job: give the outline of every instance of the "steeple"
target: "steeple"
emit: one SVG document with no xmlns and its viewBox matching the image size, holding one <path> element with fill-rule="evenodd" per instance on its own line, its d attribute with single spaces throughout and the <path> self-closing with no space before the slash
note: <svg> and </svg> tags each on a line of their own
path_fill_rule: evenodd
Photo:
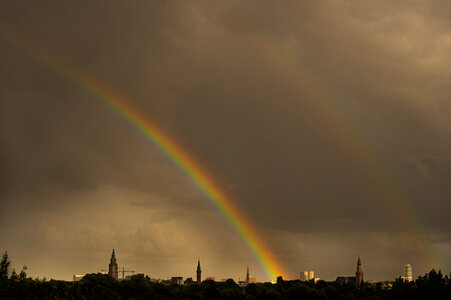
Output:
<svg viewBox="0 0 451 300">
<path fill-rule="evenodd" d="M 355 275 L 356 283 L 355 281 L 357 288 L 358 286 L 359 288 L 363 281 L 363 271 L 360 256 L 358 258 L 357 264 L 356 277 Z"/>
<path fill-rule="evenodd" d="M 198 261 L 197 270 L 198 273 L 201 272 L 200 262 L 200 258 Z"/>
<path fill-rule="evenodd" d="M 357 266 L 357 271 L 355 271 L 359 273 L 363 272 L 362 269 L 360 256 L 358 257 Z"/>
<path fill-rule="evenodd" d="M 197 280 L 197 284 L 201 284 L 201 273 L 202 271 L 200 265 L 200 259 L 198 259 L 197 272 L 196 270 Z"/>
<path fill-rule="evenodd" d="M 115 255 L 115 251 L 114 248 L 113 248 L 111 257 L 109 266 L 109 270 L 108 274 L 114 278 L 114 279 L 118 280 L 118 268 Z"/>
<path fill-rule="evenodd" d="M 250 276 L 249 271 L 249 267 L 247 266 L 246 281 L 246 283 L 249 283 Z"/>
</svg>

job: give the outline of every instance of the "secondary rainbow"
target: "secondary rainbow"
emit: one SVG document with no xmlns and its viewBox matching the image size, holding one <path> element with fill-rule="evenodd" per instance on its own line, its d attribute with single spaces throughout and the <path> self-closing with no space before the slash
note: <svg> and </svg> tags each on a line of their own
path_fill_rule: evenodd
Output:
<svg viewBox="0 0 451 300">
<path fill-rule="evenodd" d="M 34 44 L 27 41 L 3 27 L 0 27 L 0 35 L 5 41 L 74 81 L 101 101 L 139 132 L 149 141 L 189 178 L 192 183 L 198 188 L 222 215 L 235 231 L 261 267 L 268 279 L 273 280 L 278 276 L 286 274 L 283 269 L 270 250 L 265 245 L 262 239 L 244 215 L 238 209 L 208 173 L 165 132 L 135 108 L 123 97 L 116 92 L 61 60 L 45 52 Z"/>
<path fill-rule="evenodd" d="M 392 210 L 393 218 L 397 220 L 401 230 L 408 234 L 407 238 L 410 242 L 423 257 L 423 261 L 431 268 L 436 267 L 439 258 L 435 257 L 434 250 L 427 241 L 427 233 L 420 219 L 411 206 L 405 194 L 392 176 L 389 168 L 379 161 L 376 151 L 370 146 L 357 127 L 352 124 L 345 116 L 341 108 L 337 106 L 335 98 L 331 95 L 319 84 L 320 80 L 307 72 L 300 62 L 291 55 L 290 49 L 284 49 L 282 43 L 275 44 L 267 41 L 261 36 L 247 39 L 247 45 L 250 50 L 261 58 L 272 71 L 292 86 L 301 90 L 309 97 L 310 101 L 305 103 L 324 124 L 328 124 L 328 129 L 334 134 L 330 134 L 330 138 L 334 139 L 352 155 L 360 165 L 363 172 L 380 191 L 381 200 Z"/>
</svg>

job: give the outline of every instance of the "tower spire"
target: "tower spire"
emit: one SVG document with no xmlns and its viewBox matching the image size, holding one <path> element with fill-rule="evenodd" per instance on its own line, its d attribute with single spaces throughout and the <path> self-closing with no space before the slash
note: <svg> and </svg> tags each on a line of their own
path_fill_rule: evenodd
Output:
<svg viewBox="0 0 451 300">
<path fill-rule="evenodd" d="M 108 274 L 114 278 L 114 279 L 118 280 L 118 268 L 115 255 L 115 251 L 113 247 L 111 258 L 110 261 Z"/>
<path fill-rule="evenodd" d="M 355 279 L 356 286 L 359 288 L 363 281 L 363 272 L 361 260 L 359 255 L 357 263 L 357 267 Z"/>
<path fill-rule="evenodd" d="M 246 283 L 249 283 L 250 276 L 249 271 L 249 266 L 247 266 L 246 281 Z"/>
<path fill-rule="evenodd" d="M 201 273 L 202 271 L 200 265 L 200 259 L 198 259 L 198 263 L 196 272 L 197 278 L 197 284 L 201 284 Z"/>
</svg>

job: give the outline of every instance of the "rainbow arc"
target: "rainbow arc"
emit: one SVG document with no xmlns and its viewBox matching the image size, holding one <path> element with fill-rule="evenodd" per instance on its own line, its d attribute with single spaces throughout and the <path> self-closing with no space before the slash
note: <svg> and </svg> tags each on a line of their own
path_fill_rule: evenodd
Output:
<svg viewBox="0 0 451 300">
<path fill-rule="evenodd" d="M 75 82 L 84 89 L 88 91 L 138 131 L 155 147 L 189 178 L 196 188 L 202 192 L 231 226 L 255 258 L 269 279 L 274 279 L 278 276 L 287 274 L 276 258 L 250 223 L 248 219 L 233 203 L 211 176 L 179 145 L 165 132 L 139 111 L 131 105 L 127 99 L 75 68 L 36 47 L 34 43 L 27 42 L 9 30 L 0 26 L 0 38 L 24 52 Z M 408 200 L 391 176 L 389 171 L 378 161 L 376 153 L 365 140 L 361 133 L 347 119 L 328 93 L 322 89 L 320 84 L 300 66 L 299 62 L 291 60 L 284 49 L 273 45 L 262 38 L 249 38 L 248 47 L 287 82 L 296 87 L 300 87 L 310 99 L 311 108 L 320 120 L 329 125 L 334 136 L 357 160 L 365 174 L 381 191 L 381 195 L 388 205 L 393 208 L 395 218 L 400 217 L 400 222 L 412 236 L 412 241 L 416 248 L 424 255 L 425 261 L 433 263 L 430 246 L 424 240 L 425 232 L 409 204 Z"/>
<path fill-rule="evenodd" d="M 58 58 L 50 55 L 32 43 L 26 41 L 10 31 L 0 27 L 0 36 L 10 44 L 64 76 L 77 84 L 107 106 L 135 129 L 189 178 L 196 188 L 200 190 L 233 229 L 261 267 L 269 280 L 274 280 L 277 276 L 286 274 L 280 264 L 257 232 L 252 226 L 248 219 L 236 206 L 209 174 L 179 145 L 162 129 L 160 128 L 133 106 L 123 97 L 116 92 L 102 84 L 98 81 Z"/>
</svg>

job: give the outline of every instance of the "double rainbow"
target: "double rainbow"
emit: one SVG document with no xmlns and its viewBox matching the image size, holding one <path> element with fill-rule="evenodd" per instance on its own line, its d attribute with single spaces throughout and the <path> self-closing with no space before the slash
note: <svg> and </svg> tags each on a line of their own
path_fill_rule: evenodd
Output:
<svg viewBox="0 0 451 300">
<path fill-rule="evenodd" d="M 116 92 L 103 85 L 99 82 L 59 59 L 45 52 L 32 43 L 26 41 L 5 28 L 0 28 L 0 37 L 42 63 L 75 82 L 102 102 L 134 128 L 187 176 L 192 183 L 201 191 L 231 226 L 254 257 L 270 281 L 274 280 L 277 276 L 285 274 L 284 270 L 256 231 L 252 226 L 246 216 L 240 212 L 231 199 L 222 191 L 220 187 L 207 172 L 174 141 L 168 134 L 151 121 Z"/>
<path fill-rule="evenodd" d="M 168 135 L 136 109 L 124 98 L 73 67 L 44 52 L 32 43 L 27 43 L 5 28 L 0 28 L 0 37 L 21 50 L 77 83 L 114 111 L 137 130 L 187 176 L 190 180 L 207 198 L 216 208 L 233 228 L 261 266 L 269 279 L 274 279 L 276 276 L 286 274 L 281 266 L 253 228 L 246 217 L 235 207 L 233 203 L 201 166 L 196 162 L 174 141 Z M 333 135 L 344 148 L 355 157 L 365 175 L 380 189 L 381 199 L 393 210 L 393 217 L 399 219 L 399 223 L 411 239 L 411 243 L 423 256 L 425 262 L 431 266 L 435 264 L 430 246 L 425 241 L 426 233 L 405 195 L 387 170 L 378 160 L 378 156 L 362 135 L 343 115 L 340 108 L 333 102 L 333 97 L 323 90 L 316 80 L 301 67 L 293 67 L 299 66 L 299 62 L 290 60 L 290 55 L 281 47 L 277 47 L 261 38 L 250 39 L 247 45 L 250 50 L 261 58 L 271 69 L 292 86 L 299 88 L 311 99 L 310 107 L 317 116 L 331 128 Z"/>
</svg>

